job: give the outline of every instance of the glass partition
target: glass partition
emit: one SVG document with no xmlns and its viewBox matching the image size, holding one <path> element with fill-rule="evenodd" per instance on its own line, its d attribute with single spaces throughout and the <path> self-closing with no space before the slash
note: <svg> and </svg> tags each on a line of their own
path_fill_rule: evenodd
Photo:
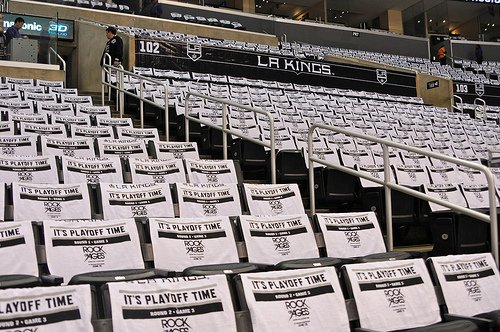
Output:
<svg viewBox="0 0 500 332">
<path fill-rule="evenodd" d="M 1 26 L 3 29 L 2 37 L 0 41 L 0 59 L 12 61 L 37 63 L 48 64 L 58 64 L 57 52 L 58 44 L 58 40 L 72 41 L 74 37 L 74 21 L 66 20 L 61 20 L 56 17 L 46 17 L 3 12 L 1 14 Z"/>
</svg>

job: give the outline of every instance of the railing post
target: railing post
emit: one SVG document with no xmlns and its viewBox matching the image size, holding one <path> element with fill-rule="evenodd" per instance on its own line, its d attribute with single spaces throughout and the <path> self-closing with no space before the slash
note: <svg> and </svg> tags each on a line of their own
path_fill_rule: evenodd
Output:
<svg viewBox="0 0 500 332">
<path fill-rule="evenodd" d="M 314 162 L 312 161 L 313 153 L 313 133 L 317 126 L 313 124 L 310 128 L 309 130 L 308 137 L 308 155 L 309 175 L 310 209 L 310 217 L 313 217 L 315 213 L 315 192 L 314 169 Z"/>
<path fill-rule="evenodd" d="M 276 155 L 275 138 L 275 134 L 274 119 L 271 114 L 270 117 L 270 139 L 271 139 L 270 143 L 271 147 L 270 146 L 271 152 L 270 150 L 271 166 L 271 180 L 272 184 L 276 184 Z"/>
<path fill-rule="evenodd" d="M 168 95 L 168 88 L 167 84 L 164 83 L 163 85 L 164 89 L 164 93 L 165 103 L 164 107 L 165 117 L 165 130 L 166 140 L 168 143 L 169 139 L 169 114 Z"/>
<path fill-rule="evenodd" d="M 383 144 L 384 175 L 385 204 L 385 209 L 386 231 L 386 241 L 387 251 L 393 251 L 393 234 L 392 211 L 392 193 L 391 189 L 387 184 L 391 182 L 391 174 L 389 152 L 387 145 Z"/>
<path fill-rule="evenodd" d="M 184 118 L 185 124 L 185 141 L 188 142 L 189 142 L 189 121 L 188 117 L 189 113 L 189 101 L 191 96 L 191 92 L 189 92 L 186 94 L 185 101 L 185 120 Z"/>
<path fill-rule="evenodd" d="M 223 117 L 222 121 L 223 131 L 222 130 L 223 138 L 222 137 L 223 144 L 223 159 L 226 160 L 227 160 L 228 155 L 227 138 L 226 130 L 227 126 L 227 105 L 228 104 L 224 103 L 222 105 L 222 117 Z"/>
<path fill-rule="evenodd" d="M 140 118 L 141 128 L 144 128 L 144 111 L 143 94 L 143 81 L 144 80 L 140 79 Z"/>
</svg>

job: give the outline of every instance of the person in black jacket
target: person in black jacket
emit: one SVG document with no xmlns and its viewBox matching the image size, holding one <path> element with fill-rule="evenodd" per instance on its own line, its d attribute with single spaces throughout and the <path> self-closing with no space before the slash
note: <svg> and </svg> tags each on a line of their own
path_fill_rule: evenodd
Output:
<svg viewBox="0 0 500 332">
<path fill-rule="evenodd" d="M 121 65 L 123 58 L 123 42 L 121 38 L 117 34 L 116 28 L 109 26 L 106 30 L 106 36 L 108 40 L 102 55 L 100 63 L 102 67 L 105 60 L 105 54 L 108 53 L 111 57 L 113 66 L 117 66 Z"/>
</svg>

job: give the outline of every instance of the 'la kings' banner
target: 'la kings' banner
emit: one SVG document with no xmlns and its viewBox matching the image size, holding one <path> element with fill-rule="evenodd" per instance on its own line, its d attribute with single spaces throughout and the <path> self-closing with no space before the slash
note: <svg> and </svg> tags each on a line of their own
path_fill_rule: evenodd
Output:
<svg viewBox="0 0 500 332">
<path fill-rule="evenodd" d="M 335 269 L 331 267 L 285 271 L 279 271 L 259 273 L 240 274 L 245 297 L 250 313 L 254 332 L 295 331 L 349 331 L 349 322 L 342 292 Z"/>
<path fill-rule="evenodd" d="M 129 158 L 130 171 L 132 176 L 132 183 L 165 183 L 167 184 L 181 182 L 181 183 L 186 182 L 186 176 L 183 163 L 181 159 L 147 159 Z"/>
<path fill-rule="evenodd" d="M 37 156 L 37 149 L 36 145 L 37 137 L 32 135 L 16 135 L 12 136 L 0 136 L 0 155 L 13 156 Z"/>
<path fill-rule="evenodd" d="M 196 217 L 219 216 L 237 216 L 242 214 L 238 188 L 236 184 L 196 184 L 176 183 L 177 195 L 179 201 L 179 211 L 180 217 Z"/>
<path fill-rule="evenodd" d="M 432 282 L 426 268 L 424 261 L 420 259 L 410 259 L 412 260 L 393 261 L 344 265 L 347 271 L 359 314 L 361 327 L 381 331 L 396 330 L 412 328 L 434 324 L 441 321 L 439 309 Z"/>
<path fill-rule="evenodd" d="M 79 138 L 54 138 L 43 136 L 41 138 L 41 143 L 42 155 L 46 156 L 51 155 L 59 156 L 80 157 L 95 157 L 95 153 L 93 143 L 93 139 L 85 137 Z"/>
<path fill-rule="evenodd" d="M 233 160 L 195 160 L 186 158 L 185 161 L 189 182 L 194 183 L 238 183 L 236 172 Z"/>
<path fill-rule="evenodd" d="M 298 84 L 308 84 L 335 87 L 341 86 L 347 89 L 361 90 L 409 96 L 415 96 L 415 74 L 407 74 L 394 71 L 363 67 L 347 64 L 338 64 L 320 60 L 302 59 L 290 56 L 266 53 L 248 49 L 238 49 L 190 42 L 145 38 L 141 36 L 135 40 L 136 57 L 136 66 L 149 68 L 196 72 L 228 75 L 274 81 L 278 79 L 284 82 L 292 82 Z"/>
<path fill-rule="evenodd" d="M 147 149 L 144 140 L 128 139 L 109 139 L 97 138 L 98 144 L 100 157 L 118 156 L 123 158 L 127 158 L 133 156 L 137 158 L 147 159 L 148 157 Z"/>
<path fill-rule="evenodd" d="M 161 142 L 155 141 L 154 143 L 156 154 L 157 159 L 184 159 L 186 158 L 199 159 L 198 148 L 196 142 Z"/>
<path fill-rule="evenodd" d="M 59 182 L 58 173 L 55 158 L 50 156 L 35 156 L 31 157 L 5 156 L 0 156 L 0 175 L 3 181 L 8 182 L 31 183 L 51 183 L 58 184 Z"/>
<path fill-rule="evenodd" d="M 289 215 L 283 216 L 257 217 L 244 215 L 240 216 L 240 222 L 248 255 L 249 262 L 268 264 L 276 264 L 282 261 L 303 258 L 315 258 L 319 257 L 319 253 L 312 228 L 306 214 L 300 215 Z"/>
<path fill-rule="evenodd" d="M 158 268 L 176 271 L 182 271 L 189 266 L 199 265 L 233 263 L 238 263 L 239 259 L 231 223 L 228 217 L 206 217 L 204 218 L 180 218 L 158 219 L 149 219 L 150 231 L 154 257 L 155 267 Z"/>
<path fill-rule="evenodd" d="M 39 220 L 62 219 L 91 219 L 91 208 L 88 189 L 85 184 L 26 184 L 12 183 L 14 214 L 14 220 Z"/>
<path fill-rule="evenodd" d="M 246 198 L 250 213 L 253 215 L 280 215 L 305 214 L 305 213 L 298 185 L 294 183 L 295 184 L 243 184 Z"/>
<path fill-rule="evenodd" d="M 0 290 L 0 330 L 12 332 L 19 331 L 49 332 L 78 331 L 93 331 L 93 327 L 91 323 L 91 311 L 92 305 L 90 285 L 74 285 L 72 286 L 44 287 Z"/>
<path fill-rule="evenodd" d="M 430 258 L 439 281 L 449 313 L 458 315 L 473 316 L 478 314 L 500 309 L 500 280 L 499 273 L 493 258 L 489 252 L 483 254 L 453 255 L 442 257 L 434 257 Z"/>
<path fill-rule="evenodd" d="M 137 217 L 174 217 L 174 210 L 169 186 L 164 184 L 147 183 L 143 184 L 117 184 L 101 183 L 100 187 L 104 219 L 134 218 Z"/>
<path fill-rule="evenodd" d="M 183 332 L 205 332 L 236 331 L 236 321 L 227 281 L 225 275 L 216 275 L 207 277 L 192 277 L 157 279 L 127 282 L 110 283 L 109 287 L 113 325 L 114 330 L 124 332 L 146 331 Z"/>
<path fill-rule="evenodd" d="M 3 274 L 21 274 L 38 276 L 38 270 L 33 231 L 31 222 L 2 222 L 0 225 L 0 254 L 2 258 L 0 261 L 0 269 Z"/>
<path fill-rule="evenodd" d="M 47 221 L 43 222 L 47 264 L 51 274 L 62 276 L 67 284 L 74 275 L 90 272 L 125 269 L 140 269 L 144 268 L 137 228 L 133 219 L 124 219 L 122 220 L 108 220 L 96 222 L 86 221 L 79 222 Z"/>
<path fill-rule="evenodd" d="M 316 216 L 321 229 L 325 242 L 328 257 L 347 258 L 359 257 L 371 254 L 386 252 L 383 237 L 376 216 L 374 212 L 355 212 L 353 213 L 340 213 L 318 214 Z"/>
<path fill-rule="evenodd" d="M 102 158 L 81 158 L 62 156 L 62 167 L 64 183 L 84 183 L 95 184 L 103 182 L 106 183 L 123 183 L 123 177 L 120 159 L 118 157 Z"/>
</svg>

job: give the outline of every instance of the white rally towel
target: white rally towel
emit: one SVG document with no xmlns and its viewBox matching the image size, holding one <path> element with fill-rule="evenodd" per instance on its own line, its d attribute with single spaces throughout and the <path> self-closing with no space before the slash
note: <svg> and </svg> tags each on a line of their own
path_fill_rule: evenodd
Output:
<svg viewBox="0 0 500 332">
<path fill-rule="evenodd" d="M 147 159 L 129 158 L 130 171 L 132 176 L 132 183 L 165 183 L 167 184 L 179 182 L 186 182 L 186 176 L 183 163 L 181 159 Z"/>
<path fill-rule="evenodd" d="M 242 214 L 241 205 L 238 188 L 236 184 L 196 184 L 176 183 L 177 196 L 179 201 L 179 211 L 180 217 L 196 217 L 219 216 L 237 216 Z"/>
<path fill-rule="evenodd" d="M 134 157 L 146 159 L 148 158 L 147 148 L 145 144 L 144 140 L 128 139 L 117 139 L 97 138 L 99 153 L 100 157 L 104 157 L 117 156 L 124 158 Z"/>
<path fill-rule="evenodd" d="M 70 331 L 89 332 L 93 331 L 93 327 L 91 323 L 92 301 L 90 287 L 89 285 L 74 285 L 70 286 L 46 287 L 0 290 L 0 321 L 2 322 L 1 329 L 9 331 L 63 332 Z"/>
<path fill-rule="evenodd" d="M 491 253 L 483 253 L 481 254 L 455 255 L 430 258 L 439 281 L 449 313 L 458 315 L 471 316 L 500 309 L 500 278 L 499 273 Z"/>
<path fill-rule="evenodd" d="M 199 159 L 198 148 L 196 142 L 171 142 L 155 141 L 154 143 L 156 154 L 158 159 L 184 159 L 186 158 Z"/>
<path fill-rule="evenodd" d="M 305 258 L 315 258 L 319 257 L 319 253 L 312 228 L 307 215 L 302 214 L 300 215 L 293 215 L 260 217 L 244 215 L 240 216 L 240 222 L 248 255 L 248 260 L 253 263 L 274 264 L 287 260 Z"/>
<path fill-rule="evenodd" d="M 26 184 L 12 183 L 14 214 L 14 220 L 40 220 L 63 219 L 91 219 L 91 208 L 88 188 L 86 184 Z"/>
<path fill-rule="evenodd" d="M 347 272 L 358 311 L 361 327 L 381 331 L 388 331 L 412 328 L 430 325 L 441 321 L 438 303 L 430 277 L 422 259 L 410 259 L 412 260 L 392 261 L 357 264 L 349 264 L 344 266 Z"/>
<path fill-rule="evenodd" d="M 200 332 L 218 332 L 223 331 L 236 332 L 236 324 L 234 311 L 226 277 L 222 274 L 208 277 L 190 277 L 157 279 L 127 282 L 110 283 L 109 288 L 111 303 L 113 330 L 122 332 L 149 331 L 177 331 Z"/>
<path fill-rule="evenodd" d="M 10 121 L 0 121 L 0 135 L 3 136 L 9 135 L 14 135 L 14 122 Z"/>
<path fill-rule="evenodd" d="M 95 184 L 103 182 L 104 183 L 123 183 L 123 177 L 121 163 L 119 157 L 99 158 L 83 158 L 62 156 L 62 167 L 64 183 L 84 183 Z"/>
<path fill-rule="evenodd" d="M 144 184 L 119 184 L 101 183 L 100 187 L 104 219 L 112 219 L 142 217 L 174 217 L 174 209 L 169 186 L 165 184 L 146 183 Z"/>
<path fill-rule="evenodd" d="M 21 135 L 36 135 L 66 138 L 67 136 L 65 127 L 61 124 L 41 124 L 21 122 L 20 127 L 20 131 Z"/>
<path fill-rule="evenodd" d="M 460 187 L 465 198 L 467 202 L 468 207 L 472 209 L 489 209 L 490 206 L 489 201 L 489 193 L 487 185 L 477 184 L 459 184 Z M 496 204 L 497 207 L 499 204 L 498 198 L 496 196 L 496 190 L 494 190 Z"/>
<path fill-rule="evenodd" d="M 233 160 L 197 160 L 186 158 L 185 161 L 189 183 L 221 183 L 225 184 L 230 183 L 238 183 L 236 172 Z"/>
<path fill-rule="evenodd" d="M 343 295 L 335 269 L 331 267 L 309 269 L 241 274 L 241 279 L 246 300 L 250 313 L 254 332 L 297 331 L 349 331 L 349 323 Z"/>
<path fill-rule="evenodd" d="M 58 172 L 55 158 L 52 156 L 35 156 L 31 157 L 15 156 L 0 156 L 0 176 L 4 182 L 33 183 L 50 183 L 57 184 L 59 183 Z"/>
<path fill-rule="evenodd" d="M 133 219 L 124 219 L 120 220 L 110 220 L 94 222 L 88 221 L 77 222 L 47 221 L 43 222 L 47 263 L 50 273 L 64 278 L 64 283 L 68 283 L 73 276 L 82 273 L 111 270 L 132 269 L 140 269 L 144 267 L 137 227 Z"/>
<path fill-rule="evenodd" d="M 228 217 L 220 217 L 188 218 L 181 218 L 149 219 L 150 231 L 154 257 L 155 267 L 175 271 L 182 271 L 188 267 L 196 265 L 218 264 L 229 263 L 238 263 L 239 259 L 231 223 Z"/>
<path fill-rule="evenodd" d="M 408 165 L 395 165 L 394 167 L 395 175 L 397 180 L 397 184 L 402 185 L 415 187 L 430 182 L 429 177 L 424 166 L 413 164 Z"/>
<path fill-rule="evenodd" d="M 465 207 L 467 206 L 467 202 L 456 184 L 424 184 L 424 192 L 429 195 L 439 199 Z M 438 204 L 431 202 L 429 202 L 430 207 L 432 212 L 440 211 L 444 211 L 449 210 L 448 208 Z"/>
<path fill-rule="evenodd" d="M 0 136 L 0 155 L 13 156 L 37 156 L 37 146 L 36 148 L 37 137 L 32 135 L 16 135 L 12 136 Z"/>
<path fill-rule="evenodd" d="M 106 126 L 92 126 L 80 125 L 72 124 L 71 127 L 71 136 L 74 138 L 80 138 L 84 137 L 95 138 L 110 138 L 110 139 L 114 137 L 112 127 Z"/>
<path fill-rule="evenodd" d="M 351 213 L 337 213 L 317 214 L 316 216 L 325 242 L 328 257 L 345 258 L 361 257 L 371 254 L 387 252 L 377 218 L 374 212 L 353 212 Z"/>
<path fill-rule="evenodd" d="M 80 157 L 95 157 L 94 145 L 93 144 L 93 139 L 89 137 L 75 138 L 54 138 L 45 136 L 41 136 L 41 141 L 42 155 L 46 156 L 51 155 L 61 156 Z"/>
<path fill-rule="evenodd" d="M 243 184 L 247 203 L 251 215 L 280 215 L 305 214 L 300 192 L 297 183 L 291 184 Z"/>
<path fill-rule="evenodd" d="M 24 274 L 38 276 L 38 269 L 33 232 L 31 222 L 2 222 L 0 225 L 0 255 L 3 259 L 0 259 L 0 271 L 4 274 Z"/>
</svg>

